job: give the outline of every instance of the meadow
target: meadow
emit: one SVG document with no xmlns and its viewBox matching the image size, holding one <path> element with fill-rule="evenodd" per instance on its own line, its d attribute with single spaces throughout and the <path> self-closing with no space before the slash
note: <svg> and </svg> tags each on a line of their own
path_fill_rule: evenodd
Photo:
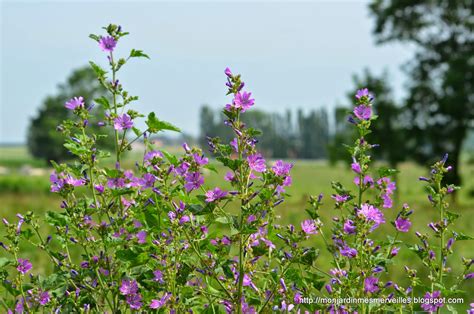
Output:
<svg viewBox="0 0 474 314">
<path fill-rule="evenodd" d="M 0 168 L 3 172 L 0 176 L 0 217 L 14 222 L 16 213 L 24 214 L 31 210 L 38 216 L 43 216 L 47 211 L 59 209 L 60 198 L 49 191 L 49 174 L 52 170 L 44 165 L 45 163 L 34 159 L 29 156 L 25 147 L 5 147 L 0 149 Z M 329 197 L 333 193 L 330 181 L 338 181 L 347 187 L 353 188 L 353 177 L 348 164 L 329 165 L 327 161 L 293 160 L 294 166 L 292 170 L 293 184 L 286 191 L 292 196 L 277 207 L 276 214 L 282 217 L 279 222 L 283 224 L 290 223 L 297 225 L 307 217 L 305 209 L 310 195 L 324 194 L 322 212 L 322 219 L 327 229 L 331 224 L 331 218 L 334 213 L 334 201 Z M 412 231 L 399 237 L 403 242 L 413 244 L 419 243 L 414 234 L 415 229 L 424 232 L 428 230 L 427 224 L 437 218 L 437 211 L 430 206 L 423 185 L 417 178 L 427 174 L 427 169 L 411 163 L 404 163 L 399 166 L 400 173 L 396 176 L 397 190 L 394 207 L 390 210 L 385 210 L 387 221 L 392 221 L 403 203 L 408 203 L 414 211 Z M 471 236 L 474 228 L 474 199 L 473 195 L 474 183 L 474 165 L 465 161 L 462 166 L 463 180 L 463 188 L 459 191 L 455 204 L 452 204 L 452 211 L 462 213 L 463 218 L 457 221 L 458 230 Z M 403 265 L 423 269 L 419 260 L 414 253 L 404 250 L 396 259 L 390 270 L 396 281 L 402 284 L 408 284 Z M 36 272 L 44 271 L 48 273 L 52 271 L 50 262 L 45 254 L 37 250 L 28 250 L 28 244 L 23 244 L 26 254 L 37 268 Z M 222 177 L 225 172 L 217 163 L 211 162 L 218 170 L 219 176 L 209 170 L 205 175 L 205 189 L 217 186 L 229 187 Z M 455 251 L 450 261 L 459 260 L 463 257 L 472 257 L 472 246 L 466 241 L 459 241 L 454 244 Z M 313 236 L 314 246 L 321 248 L 321 255 L 317 263 L 322 268 L 328 267 L 331 261 L 330 254 L 325 251 L 321 238 Z M 473 282 L 467 282 L 463 288 L 467 291 L 465 299 L 466 304 L 458 306 L 459 309 L 466 309 L 474 292 Z M 133 169 L 135 161 L 141 159 L 139 152 L 127 155 L 123 168 Z M 374 237 L 385 238 L 386 231 L 393 228 L 390 224 L 386 224 L 373 233 Z M 42 227 L 44 235 L 49 233 L 48 227 Z M 176 150 L 176 148 L 166 148 L 170 150 Z M 0 257 L 4 254 L 0 250 Z M 457 261 L 454 265 L 461 265 Z M 454 273 L 460 269 L 453 269 Z"/>
</svg>

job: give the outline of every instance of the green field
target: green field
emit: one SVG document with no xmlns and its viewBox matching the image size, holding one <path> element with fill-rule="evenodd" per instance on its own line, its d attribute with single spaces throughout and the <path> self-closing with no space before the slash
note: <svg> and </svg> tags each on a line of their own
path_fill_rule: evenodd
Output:
<svg viewBox="0 0 474 314">
<path fill-rule="evenodd" d="M 34 176 L 25 174 L 22 165 L 26 164 L 37 167 L 43 164 L 28 156 L 25 149 L 21 147 L 0 149 L 0 169 L 7 170 L 8 174 L 0 174 L 0 217 L 4 217 L 10 221 L 15 221 L 15 214 L 33 211 L 40 217 L 48 210 L 58 210 L 60 201 L 58 197 L 49 192 L 48 169 L 41 175 Z M 337 213 L 332 207 L 334 203 L 330 198 L 331 192 L 331 181 L 339 181 L 347 187 L 353 187 L 352 175 L 347 166 L 342 164 L 330 167 L 326 161 L 309 161 L 297 160 L 292 171 L 293 185 L 287 190 L 291 197 L 277 207 L 277 214 L 281 217 L 280 223 L 291 223 L 297 225 L 307 217 L 304 210 L 309 196 L 324 193 L 323 221 L 328 230 L 331 226 L 331 217 Z M 402 203 L 408 203 L 415 212 L 412 219 L 413 227 L 410 233 L 404 234 L 400 239 L 406 243 L 417 244 L 417 239 L 414 235 L 415 230 L 424 231 L 428 230 L 427 224 L 438 216 L 435 209 L 431 208 L 424 192 L 424 184 L 418 181 L 418 176 L 427 174 L 427 169 L 406 162 L 399 167 L 400 173 L 397 178 L 397 202 L 392 210 L 384 210 L 387 221 L 393 220 Z M 457 230 L 470 235 L 474 234 L 473 230 L 474 200 L 473 194 L 474 186 L 474 165 L 465 163 L 462 167 L 464 185 L 458 196 L 456 204 L 452 206 L 452 211 L 460 213 L 464 216 L 457 221 Z M 402 250 L 391 270 L 394 275 L 394 280 L 403 285 L 407 284 L 403 266 L 408 265 L 412 268 L 422 269 L 416 255 L 406 250 Z M 451 258 L 451 264 L 454 274 L 460 270 L 458 266 L 461 256 L 473 258 L 472 243 L 464 241 L 455 243 L 454 248 L 455 253 Z M 48 272 L 50 265 L 46 257 L 34 250 L 27 250 L 25 256 L 32 259 L 37 270 Z M 218 185 L 225 185 L 223 178 L 226 170 L 217 165 L 220 174 L 206 173 L 206 186 L 211 187 Z M 322 253 L 317 263 L 322 269 L 330 266 L 330 259 L 328 253 L 322 248 Z M 375 230 L 374 237 L 384 237 L 388 233 L 393 233 L 393 227 L 388 224 Z M 472 301 L 470 297 L 474 296 L 474 286 L 466 284 L 463 288 L 467 290 L 466 305 L 458 308 L 463 309 Z M 135 155 L 128 158 L 126 166 L 131 168 L 134 162 L 132 157 L 139 157 Z M 321 240 L 316 236 L 314 246 L 323 248 Z M 48 227 L 43 227 L 43 233 L 48 233 Z M 419 275 L 426 275 L 421 269 Z M 25 244 L 24 249 L 30 248 Z"/>
</svg>

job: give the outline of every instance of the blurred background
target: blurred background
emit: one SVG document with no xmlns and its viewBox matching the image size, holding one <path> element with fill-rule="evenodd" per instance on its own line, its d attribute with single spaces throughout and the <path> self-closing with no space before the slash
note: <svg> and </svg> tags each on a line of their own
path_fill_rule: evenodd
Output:
<svg viewBox="0 0 474 314">
<path fill-rule="evenodd" d="M 422 231 L 437 214 L 430 206 L 418 177 L 429 172 L 427 165 L 449 152 L 448 162 L 454 169 L 447 181 L 464 186 L 452 199 L 453 210 L 463 214 L 459 230 L 468 233 L 473 229 L 474 197 L 474 43 L 472 2 L 467 0 L 423 1 L 374 0 L 370 1 L 334 1 L 276 2 L 268 1 L 172 2 L 150 1 L 2 1 L 0 8 L 1 43 L 0 126 L 0 216 L 12 219 L 17 212 L 35 211 L 40 215 L 47 210 L 59 209 L 59 199 L 49 191 L 50 160 L 67 161 L 71 157 L 62 144 L 62 136 L 54 127 L 69 117 L 63 103 L 74 96 L 83 96 L 88 103 L 103 92 L 88 65 L 89 60 L 107 66 L 106 57 L 88 35 L 111 23 L 118 24 L 131 33 L 115 50 L 125 56 L 131 48 L 144 50 L 152 60 L 141 59 L 124 68 L 119 80 L 131 93 L 140 97 L 134 108 L 143 113 L 155 111 L 161 119 L 171 122 L 184 130 L 179 136 L 164 135 L 155 139 L 157 147 L 177 152 L 182 141 L 198 145 L 208 153 L 206 136 L 218 136 L 229 142 L 233 136 L 223 124 L 222 107 L 231 100 L 226 95 L 224 70 L 228 65 L 234 73 L 240 73 L 256 101 L 255 107 L 244 116 L 248 125 L 261 130 L 260 147 L 266 157 L 288 159 L 295 162 L 293 186 L 288 190 L 292 197 L 279 208 L 284 223 L 298 223 L 304 216 L 304 208 L 309 195 L 331 194 L 331 181 L 340 181 L 347 186 L 354 184 L 346 163 L 351 161 L 343 144 L 354 140 L 353 128 L 347 121 L 356 89 L 367 86 L 375 95 L 374 109 L 379 116 L 369 140 L 382 145 L 374 151 L 376 162 L 399 169 L 396 208 L 386 216 L 394 217 L 402 203 L 409 203 L 415 210 L 414 227 Z M 472 245 L 457 242 L 453 260 L 472 256 Z M 136 142 L 135 153 L 128 154 L 125 166 L 132 167 L 143 151 L 141 144 Z M 415 256 L 407 253 L 399 257 L 403 263 L 416 266 Z M 223 178 L 208 174 L 207 185 L 221 184 Z M 330 219 L 332 202 L 328 199 L 325 206 L 327 225 Z M 416 237 L 408 233 L 403 240 L 415 243 Z M 404 271 L 400 269 L 397 280 L 404 282 Z M 105 112 L 96 106 L 98 121 Z M 377 231 L 382 235 L 391 225 Z M 474 287 L 464 287 L 473 295 Z"/>
</svg>

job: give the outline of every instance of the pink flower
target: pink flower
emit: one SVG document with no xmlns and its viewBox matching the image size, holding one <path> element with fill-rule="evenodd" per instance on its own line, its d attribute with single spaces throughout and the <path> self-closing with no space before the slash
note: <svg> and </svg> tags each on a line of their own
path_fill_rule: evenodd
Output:
<svg viewBox="0 0 474 314">
<path fill-rule="evenodd" d="M 307 234 L 317 234 L 317 228 L 314 222 L 314 220 L 306 220 L 301 223 L 302 230 Z"/>
<path fill-rule="evenodd" d="M 206 195 L 206 202 L 212 202 L 219 199 L 224 198 L 228 194 L 227 192 L 222 190 L 218 187 L 217 187 L 212 190 L 207 191 L 205 195 Z"/>
<path fill-rule="evenodd" d="M 31 270 L 32 266 L 28 259 L 24 259 L 20 258 L 18 259 L 18 263 L 17 270 L 22 274 L 24 274 Z"/>
<path fill-rule="evenodd" d="M 366 105 L 362 105 L 355 107 L 353 112 L 356 117 L 361 120 L 368 120 L 371 118 L 372 112 L 371 107 Z"/>
<path fill-rule="evenodd" d="M 400 217 L 395 220 L 395 226 L 398 231 L 403 232 L 408 232 L 410 228 L 412 223 L 411 222 L 409 219 L 405 219 L 401 217 Z"/>
<path fill-rule="evenodd" d="M 379 290 L 378 283 L 378 278 L 376 277 L 371 277 L 373 276 L 366 278 L 364 281 L 364 292 L 367 293 L 373 293 L 378 291 Z"/>
<path fill-rule="evenodd" d="M 114 38 L 110 36 L 105 36 L 107 37 L 101 37 L 99 40 L 99 45 L 102 50 L 108 52 L 112 52 L 116 46 L 116 42 Z"/>
<path fill-rule="evenodd" d="M 359 215 L 365 218 L 366 221 L 373 222 L 373 226 L 371 228 L 371 232 L 381 224 L 385 223 L 384 215 L 383 214 L 380 210 L 373 206 L 365 203 L 362 207 L 358 212 Z"/>
<path fill-rule="evenodd" d="M 117 130 L 129 129 L 132 128 L 133 124 L 133 122 L 131 118 L 127 113 L 123 114 L 114 119 L 114 128 Z"/>
<path fill-rule="evenodd" d="M 74 97 L 65 103 L 65 107 L 70 110 L 74 110 L 79 107 L 83 107 L 84 105 L 84 98 L 80 96 L 81 97 Z"/>
<path fill-rule="evenodd" d="M 287 176 L 293 166 L 294 165 L 290 163 L 286 163 L 281 160 L 279 160 L 275 162 L 275 163 L 272 167 L 273 172 L 278 176 Z"/>
<path fill-rule="evenodd" d="M 244 112 L 254 105 L 255 100 L 251 98 L 251 94 L 252 93 L 248 92 L 243 91 L 245 92 L 238 92 L 235 96 L 234 100 L 233 101 L 233 106 L 236 108 L 240 108 L 242 112 Z"/>
<path fill-rule="evenodd" d="M 256 153 L 258 154 L 251 155 L 247 157 L 247 159 L 250 169 L 255 171 L 258 172 L 263 172 L 266 170 L 265 159 L 261 156 L 263 155 Z"/>
</svg>

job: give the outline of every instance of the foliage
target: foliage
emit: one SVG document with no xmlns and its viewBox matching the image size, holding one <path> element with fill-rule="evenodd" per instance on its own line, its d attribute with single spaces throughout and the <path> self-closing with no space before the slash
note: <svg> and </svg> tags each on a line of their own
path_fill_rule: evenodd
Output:
<svg viewBox="0 0 474 314">
<path fill-rule="evenodd" d="M 49 162 L 50 160 L 59 161 L 71 159 L 73 157 L 63 145 L 63 137 L 60 133 L 57 127 L 62 121 L 71 118 L 72 114 L 64 109 L 64 103 L 69 99 L 76 95 L 83 95 L 84 98 L 93 100 L 105 91 L 97 81 L 94 71 L 88 67 L 84 67 L 76 70 L 67 78 L 66 83 L 60 85 L 58 93 L 53 96 L 48 96 L 44 101 L 38 112 L 37 116 L 32 119 L 28 131 L 28 148 L 31 154 L 35 157 Z M 98 134 L 107 134 L 97 126 L 98 120 L 95 118 L 103 115 L 104 111 L 102 107 L 93 108 L 92 104 L 90 108 L 93 112 L 91 121 L 89 121 L 91 130 Z M 110 142 L 102 139 L 98 143 L 101 148 L 105 148 L 112 149 Z"/>
<path fill-rule="evenodd" d="M 52 191 L 62 198 L 61 211 L 49 211 L 42 222 L 32 212 L 17 216 L 17 222 L 3 221 L 6 231 L 5 241 L 0 244 L 9 257 L 0 259 L 0 279 L 7 294 L 0 302 L 6 311 L 27 312 L 43 311 L 80 312 L 111 312 L 116 313 L 149 311 L 181 313 L 187 311 L 202 313 L 247 313 L 302 310 L 358 311 L 364 313 L 379 309 L 404 310 L 405 304 L 390 305 L 324 304 L 305 302 L 305 297 L 320 295 L 332 297 L 381 297 L 408 296 L 421 280 L 406 288 L 391 282 L 383 282 L 381 276 L 396 257 L 400 248 L 399 233 L 410 231 L 412 212 L 406 204 L 394 222 L 395 235 L 382 242 L 369 239 L 386 220 L 381 208 L 390 209 L 395 185 L 390 178 L 396 171 L 382 167 L 373 174 L 370 170 L 372 145 L 366 140 L 375 117 L 372 113 L 372 96 L 366 88 L 358 91 L 351 121 L 358 131 L 358 138 L 350 148 L 355 190 L 333 181 L 336 216 L 331 231 L 324 227 L 320 214 L 323 195 L 310 198 L 307 211 L 309 218 L 296 225 L 280 225 L 275 210 L 287 197 L 285 189 L 292 184 L 291 170 L 293 165 L 280 160 L 269 166 L 258 151 L 256 138 L 258 131 L 245 125 L 242 118 L 256 103 L 244 86 L 241 77 L 226 69 L 228 93 L 233 99 L 224 109 L 225 123 L 236 137 L 229 143 L 213 137 L 207 141 L 217 160 L 228 170 L 225 176 L 230 185 L 229 191 L 216 187 L 204 190 L 204 171 L 216 171 L 199 149 L 183 144 L 183 154 L 178 156 L 155 148 L 149 139 L 152 134 L 166 130 L 179 131 L 177 127 L 161 120 L 152 112 L 146 117 L 146 130 L 137 129 L 134 122 L 145 116 L 129 108 L 137 99 L 126 91 L 117 78 L 119 71 L 134 57 L 149 57 L 139 50 L 133 50 L 128 58 L 117 58 L 113 50 L 126 34 L 120 26 L 108 25 L 106 36 L 90 35 L 108 55 L 109 71 L 91 62 L 100 83 L 109 92 L 111 100 L 100 98 L 94 101 L 105 107 L 104 126 L 113 129 L 116 167 L 103 166 L 100 162 L 110 154 L 97 147 L 98 137 L 87 122 L 92 116 L 80 95 L 65 103 L 74 116 L 61 125 L 68 149 L 76 158 L 69 164 L 52 163 L 55 169 L 50 178 Z M 427 301 L 460 289 L 463 281 L 470 278 L 471 259 L 465 261 L 466 268 L 457 285 L 449 288 L 443 281 L 448 275 L 445 260 L 452 246 L 444 249 L 444 238 L 457 215 L 449 212 L 444 197 L 457 187 L 441 187 L 442 175 L 451 170 L 443 160 L 435 165 L 428 192 L 433 203 L 440 206 L 440 223 L 433 223 L 440 235 L 440 268 L 428 265 L 439 277 L 428 277 Z M 55 268 L 50 276 L 35 274 L 35 267 L 20 251 L 20 242 L 27 242 L 48 255 Z M 123 153 L 131 148 L 130 144 L 143 137 L 147 148 L 142 159 L 132 169 L 123 169 Z M 321 270 L 316 263 L 321 249 L 309 244 L 308 239 L 321 236 L 333 260 L 332 269 Z M 56 228 L 52 235 L 44 236 L 39 227 L 45 222 Z M 459 233 L 455 237 L 458 241 L 469 237 Z M 80 256 L 71 255 L 72 250 L 81 252 Z"/>
<path fill-rule="evenodd" d="M 410 79 L 406 104 L 409 114 L 404 120 L 409 121 L 408 130 L 410 137 L 407 143 L 416 160 L 423 163 L 433 163 L 433 157 L 447 152 L 451 155 L 449 162 L 454 166 L 454 170 L 446 175 L 449 183 L 460 184 L 459 166 L 461 149 L 474 120 L 474 89 L 473 82 L 474 70 L 472 57 L 474 53 L 474 39 L 472 35 L 472 18 L 474 8 L 470 0 L 448 1 L 414 1 L 374 0 L 370 6 L 371 12 L 375 19 L 374 33 L 380 43 L 397 42 L 408 43 L 417 48 L 415 58 L 405 66 Z"/>
</svg>

